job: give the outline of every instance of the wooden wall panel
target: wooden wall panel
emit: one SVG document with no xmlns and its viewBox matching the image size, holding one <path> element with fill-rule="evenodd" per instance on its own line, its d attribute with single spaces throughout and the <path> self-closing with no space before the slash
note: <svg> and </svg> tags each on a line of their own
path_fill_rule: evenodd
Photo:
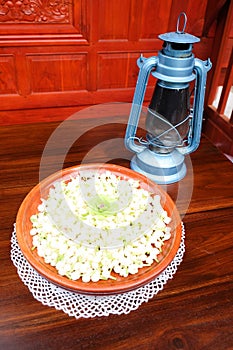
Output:
<svg viewBox="0 0 233 350">
<path fill-rule="evenodd" d="M 99 26 L 98 27 L 98 41 L 105 40 L 128 40 L 129 35 L 131 12 L 131 0 L 124 0 L 124 2 L 121 0 L 108 1 L 108 0 L 100 0 L 97 13 Z"/>
<path fill-rule="evenodd" d="M 30 78 L 31 88 L 31 93 L 49 92 L 68 91 L 87 90 L 87 58 L 85 53 L 81 54 L 73 54 L 65 53 L 63 54 L 53 54 L 27 55 L 26 57 L 28 68 L 28 75 L 31 79 Z"/>
<path fill-rule="evenodd" d="M 57 40 L 64 43 L 70 40 L 78 40 L 83 43 L 88 42 L 87 21 L 87 0 L 81 0 L 70 1 L 64 0 L 54 1 L 40 0 L 29 0 L 25 1 L 0 1 L 0 41 L 5 45 L 17 45 L 20 43 L 29 45 L 35 45 L 43 43 L 47 45 L 53 45 L 52 40 Z"/>
<path fill-rule="evenodd" d="M 140 31 L 139 40 L 146 40 L 150 39 L 154 40 L 157 39 L 158 34 L 161 34 L 167 32 L 169 22 L 171 5 L 173 4 L 171 0 L 166 1 L 154 0 L 156 1 L 151 0 L 141 1 L 141 13 L 139 25 Z"/>
<path fill-rule="evenodd" d="M 137 77 L 137 73 L 138 69 L 137 68 L 136 61 L 139 55 L 138 53 L 115 53 L 107 52 L 99 54 L 98 61 L 98 78 L 97 89 L 113 89 L 122 88 L 135 87 Z"/>
<path fill-rule="evenodd" d="M 158 39 L 158 35 L 170 31 L 175 31 L 177 18 L 181 11 L 186 11 L 188 16 L 187 31 L 195 35 L 201 35 L 208 0 L 176 0 L 123 0 L 65 0 L 57 1 L 38 0 L 16 1 L 0 1 L 0 124 L 7 123 L 7 114 L 11 124 L 13 119 L 12 114 L 15 110 L 16 122 L 20 122 L 20 109 L 23 115 L 32 115 L 32 121 L 41 120 L 51 112 L 50 119 L 57 119 L 59 114 L 54 112 L 55 107 L 66 109 L 100 103 L 116 101 L 131 102 L 133 96 L 138 73 L 137 60 L 141 53 L 147 57 L 154 55 L 162 48 L 162 41 Z M 194 50 L 195 55 L 203 59 L 207 59 L 213 41 L 212 37 L 203 39 L 200 44 L 195 45 Z M 145 99 L 149 100 L 155 84 L 155 79 L 151 77 Z M 59 120 L 67 117 L 61 113 Z M 49 108 L 47 112 L 41 112 L 43 108 Z M 39 109 L 37 118 L 34 109 Z"/>
<path fill-rule="evenodd" d="M 0 6 L 0 18 L 1 22 L 14 23 L 20 22 L 21 23 L 44 23 L 49 21 L 49 23 L 65 23 L 69 22 L 72 16 L 72 4 L 64 0 L 56 1 L 46 1 L 35 0 L 31 1 L 1 1 Z"/>
<path fill-rule="evenodd" d="M 16 70 L 14 56 L 9 54 L 10 55 L 1 55 L 0 58 L 0 65 L 1 69 L 0 74 L 0 94 L 4 95 L 9 94 L 16 94 L 18 90 L 17 85 L 16 74 Z"/>
</svg>

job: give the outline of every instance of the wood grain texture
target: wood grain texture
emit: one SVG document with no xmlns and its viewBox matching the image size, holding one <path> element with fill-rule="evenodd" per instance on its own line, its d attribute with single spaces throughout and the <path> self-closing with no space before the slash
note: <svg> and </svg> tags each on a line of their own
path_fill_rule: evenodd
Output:
<svg viewBox="0 0 233 350">
<path fill-rule="evenodd" d="M 60 123 L 42 123 L 38 124 L 7 126 L 0 128 L 0 206 L 0 243 L 1 289 L 0 348 L 10 350 L 52 349 L 125 350 L 169 350 L 173 349 L 212 350 L 233 350 L 233 335 L 232 331 L 233 317 L 232 301 L 233 289 L 233 267 L 232 260 L 233 238 L 233 209 L 232 164 L 224 157 L 203 136 L 200 147 L 191 155 L 194 177 L 193 195 L 188 212 L 183 219 L 186 231 L 186 250 L 183 261 L 173 279 L 169 281 L 161 292 L 147 303 L 142 304 L 137 310 L 126 315 L 76 320 L 60 311 L 44 306 L 33 298 L 27 287 L 22 283 L 10 259 L 10 238 L 17 211 L 25 195 L 38 182 L 41 157 L 47 141 Z M 104 161 L 111 156 L 115 163 L 128 166 L 132 154 L 124 149 L 121 145 L 125 130 L 125 117 L 110 120 L 86 119 L 71 121 L 65 125 L 65 136 L 51 146 L 51 153 L 47 155 L 48 165 L 44 175 L 51 173 L 59 162 L 59 158 L 64 151 L 65 144 L 78 133 L 82 135 L 72 145 L 65 159 L 64 167 L 79 164 L 89 154 L 88 161 Z M 177 185 L 173 185 L 167 190 L 176 199 Z M 115 139 L 119 139 L 119 152 L 113 147 Z"/>
<path fill-rule="evenodd" d="M 213 68 L 210 72 L 209 78 L 207 82 L 207 104 L 205 110 L 206 121 L 204 130 L 209 139 L 223 152 L 231 156 L 233 155 L 233 134 L 232 132 L 233 128 L 231 115 L 226 116 L 224 113 L 230 92 L 232 84 L 233 71 L 232 67 L 233 59 L 232 43 L 233 21 L 233 3 L 230 1 L 218 1 L 219 5 L 223 6 L 216 19 L 216 33 L 212 51 L 212 60 Z M 216 95 L 219 86 L 223 86 L 220 96 L 220 99 L 217 108 L 212 105 Z M 213 20 L 213 16 L 217 16 L 215 10 L 211 10 L 209 20 Z M 222 67 L 227 67 L 223 71 Z M 207 21 L 207 27 L 208 25 L 208 19 Z"/>
<path fill-rule="evenodd" d="M 186 11 L 188 18 L 186 31 L 197 36 L 201 36 L 204 22 L 207 0 L 198 0 L 194 3 L 190 0 L 175 1 L 143 0 L 124 0 L 124 6 L 120 0 L 103 0 L 43 1 L 25 1 L 4 1 L 0 3 L 0 124 L 25 123 L 24 110 L 48 108 L 48 113 L 51 120 L 63 120 L 62 110 L 59 119 L 53 113 L 52 109 L 79 106 L 85 106 L 115 101 L 132 101 L 138 73 L 137 60 L 142 53 L 145 57 L 157 55 L 158 51 L 162 49 L 163 42 L 157 38 L 159 34 L 176 30 L 176 22 L 180 11 Z M 202 38 L 200 43 L 194 46 L 194 54 L 201 59 L 207 59 L 212 48 L 213 36 Z M 46 121 L 46 116 L 33 113 L 28 115 L 27 122 Z M 145 99 L 150 101 L 155 83 L 155 78 L 149 80 L 148 89 Z M 21 111 L 16 119 L 12 119 L 12 110 Z"/>
</svg>

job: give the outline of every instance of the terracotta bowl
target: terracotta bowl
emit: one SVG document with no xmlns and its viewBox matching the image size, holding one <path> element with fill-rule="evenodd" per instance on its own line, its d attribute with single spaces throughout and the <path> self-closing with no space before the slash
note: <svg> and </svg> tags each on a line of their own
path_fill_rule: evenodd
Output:
<svg viewBox="0 0 233 350">
<path fill-rule="evenodd" d="M 23 254 L 32 267 L 45 278 L 59 286 L 79 293 L 99 295 L 123 293 L 144 285 L 157 277 L 171 262 L 174 258 L 180 245 L 182 231 L 181 220 L 177 209 L 174 203 L 167 193 L 162 190 L 162 188 L 144 176 L 134 171 L 127 168 L 112 164 L 102 164 L 94 163 L 67 168 L 53 174 L 42 181 L 31 190 L 22 203 L 19 209 L 16 220 L 16 230 L 18 243 Z M 135 179 L 140 181 L 140 186 L 156 194 L 160 195 L 162 205 L 172 219 L 169 225 L 171 228 L 171 238 L 164 244 L 162 253 L 159 256 L 159 262 L 147 267 L 140 268 L 138 273 L 127 277 L 121 277 L 116 274 L 116 280 L 111 280 L 85 283 L 80 280 L 74 281 L 58 274 L 56 269 L 50 265 L 45 263 L 43 258 L 39 257 L 37 253 L 37 249 L 32 250 L 32 237 L 29 232 L 32 227 L 30 219 L 31 215 L 37 213 L 37 206 L 41 203 L 40 198 L 46 198 L 51 187 L 55 182 L 63 180 L 68 181 L 71 177 L 75 177 L 82 171 L 93 171 L 104 172 L 107 170 L 116 175 L 126 179 Z"/>
</svg>

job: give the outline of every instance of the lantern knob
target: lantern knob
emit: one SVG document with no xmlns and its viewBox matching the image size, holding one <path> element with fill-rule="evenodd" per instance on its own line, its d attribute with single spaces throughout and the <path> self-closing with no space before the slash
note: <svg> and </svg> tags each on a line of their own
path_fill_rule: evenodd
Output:
<svg viewBox="0 0 233 350">
<path fill-rule="evenodd" d="M 185 31 L 186 26 L 187 22 L 187 17 L 185 13 L 183 12 L 182 11 L 178 17 L 176 29 L 176 32 L 179 33 L 183 34 Z M 184 23 L 182 31 L 179 30 L 180 23 L 180 19 L 183 14 L 184 18 Z"/>
</svg>

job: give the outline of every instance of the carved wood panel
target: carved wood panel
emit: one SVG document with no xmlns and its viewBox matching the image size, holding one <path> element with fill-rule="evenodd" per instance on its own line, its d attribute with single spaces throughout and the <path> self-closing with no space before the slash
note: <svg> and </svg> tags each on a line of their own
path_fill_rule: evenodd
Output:
<svg viewBox="0 0 233 350">
<path fill-rule="evenodd" d="M 66 0 L 62 0 L 58 1 L 54 0 L 47 1 L 35 0 L 29 0 L 25 1 L 21 0 L 13 1 L 8 1 L 4 0 L 0 2 L 0 18 L 1 22 L 14 23 L 50 23 L 70 23 L 72 16 L 72 3 Z"/>
<path fill-rule="evenodd" d="M 79 43 L 87 43 L 88 39 L 87 30 L 86 0 L 77 0 L 73 1 L 65 0 L 16 0 L 12 1 L 0 0 L 0 42 L 4 45 L 17 46 L 21 44 L 34 45 L 52 45 L 53 39 L 60 43 L 66 43 L 72 40 Z"/>
<path fill-rule="evenodd" d="M 187 32 L 200 36 L 204 21 L 207 0 L 197 0 L 194 5 L 192 0 L 169 0 L 165 1 L 155 0 L 38 0 L 0 0 L 0 102 L 1 106 L 0 119 L 6 123 L 8 110 L 12 122 L 12 110 L 29 110 L 40 108 L 39 119 L 42 114 L 41 109 L 49 107 L 51 112 L 56 107 L 82 106 L 110 101 L 131 102 L 138 74 L 137 59 L 141 53 L 147 57 L 154 55 L 161 49 L 162 43 L 158 38 L 159 34 L 175 30 L 177 17 L 181 11 L 185 10 L 188 18 Z M 204 60 L 208 57 L 208 51 L 213 41 L 213 37 L 204 39 L 195 49 L 196 55 Z M 146 98 L 150 98 L 155 83 L 154 79 L 150 77 Z M 193 5 L 199 11 L 194 12 Z M 33 116 L 35 122 L 35 111 Z"/>
</svg>

